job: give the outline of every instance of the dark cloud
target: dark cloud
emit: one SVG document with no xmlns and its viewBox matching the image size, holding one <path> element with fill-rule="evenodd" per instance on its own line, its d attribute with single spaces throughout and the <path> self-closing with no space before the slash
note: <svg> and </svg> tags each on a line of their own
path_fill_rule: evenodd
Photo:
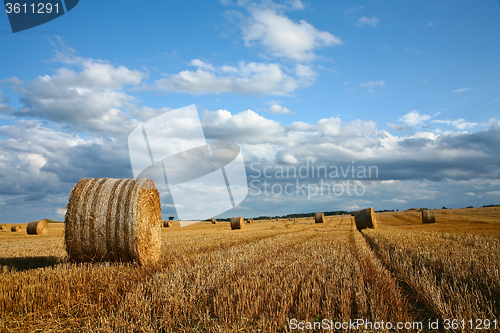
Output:
<svg viewBox="0 0 500 333">
<path fill-rule="evenodd" d="M 478 132 L 470 134 L 468 133 L 457 133 L 444 136 L 438 140 L 439 144 L 444 148 L 480 151 L 486 151 L 493 156 L 500 156 L 500 124 L 494 122 L 488 130 Z"/>
<path fill-rule="evenodd" d="M 421 148 L 426 146 L 427 145 L 432 143 L 433 141 L 429 139 L 425 138 L 408 138 L 410 139 L 406 139 L 400 142 L 399 143 L 400 146 L 408 148 Z"/>
</svg>

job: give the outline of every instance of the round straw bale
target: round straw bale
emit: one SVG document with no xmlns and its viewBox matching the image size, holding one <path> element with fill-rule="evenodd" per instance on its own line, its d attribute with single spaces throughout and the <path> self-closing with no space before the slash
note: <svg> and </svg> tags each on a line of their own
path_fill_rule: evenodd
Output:
<svg viewBox="0 0 500 333">
<path fill-rule="evenodd" d="M 435 223 L 435 215 L 434 210 L 422 210 L 422 222 L 425 223 Z"/>
<path fill-rule="evenodd" d="M 65 240 L 66 250 L 71 261 L 78 262 L 91 262 L 110 261 L 135 262 L 142 265 L 156 262 L 160 258 L 161 236 L 161 210 L 159 194 L 152 180 L 143 178 L 135 179 L 87 178 L 79 181 L 72 189 L 67 207 L 65 218 Z"/>
<path fill-rule="evenodd" d="M 1 226 L 1 230 L 3 231 L 7 230 L 7 225 L 6 224 L 2 224 Z"/>
<path fill-rule="evenodd" d="M 46 220 L 42 220 L 38 221 L 32 221 L 28 224 L 26 229 L 28 235 L 43 235 L 47 233 L 48 231 L 49 226 Z"/>
<path fill-rule="evenodd" d="M 244 225 L 244 221 L 243 217 L 233 217 L 230 222 L 231 228 L 233 230 L 238 229 L 242 229 Z"/>
<path fill-rule="evenodd" d="M 360 231 L 363 229 L 368 228 L 374 229 L 377 228 L 377 224 L 376 217 L 375 213 L 372 207 L 360 210 L 354 212 L 355 221 L 357 229 Z"/>
<path fill-rule="evenodd" d="M 17 232 L 22 230 L 22 227 L 19 225 L 14 225 L 12 226 L 11 227 L 11 232 Z"/>
<path fill-rule="evenodd" d="M 245 222 L 250 223 L 253 221 L 251 219 L 246 219 L 248 220 Z"/>
<path fill-rule="evenodd" d="M 216 224 L 217 222 L 218 221 L 214 218 L 211 218 L 211 222 L 212 224 Z"/>
<path fill-rule="evenodd" d="M 164 220 L 163 223 L 163 227 L 172 227 L 172 221 L 168 220 Z"/>
<path fill-rule="evenodd" d="M 325 221 L 324 213 L 316 213 L 315 216 L 315 223 L 324 223 Z"/>
</svg>

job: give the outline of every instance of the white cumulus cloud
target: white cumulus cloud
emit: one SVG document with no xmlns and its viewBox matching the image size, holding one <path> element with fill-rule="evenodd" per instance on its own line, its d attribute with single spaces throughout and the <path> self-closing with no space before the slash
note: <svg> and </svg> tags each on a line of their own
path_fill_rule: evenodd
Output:
<svg viewBox="0 0 500 333">
<path fill-rule="evenodd" d="M 377 17 L 373 16 L 370 18 L 364 16 L 358 19 L 357 25 L 360 27 L 367 26 L 375 27 L 378 25 L 379 21 L 379 20 Z"/>
<path fill-rule="evenodd" d="M 464 119 L 461 118 L 457 120 L 433 120 L 434 123 L 444 124 L 449 126 L 453 126 L 459 129 L 463 130 L 477 125 L 477 123 L 473 122 L 468 122 Z"/>
<path fill-rule="evenodd" d="M 11 78 L 0 80 L 0 85 L 3 84 L 21 85 L 24 83 L 19 79 L 16 77 L 11 77 Z"/>
<path fill-rule="evenodd" d="M 295 68 L 295 72 L 297 76 L 302 77 L 308 77 L 310 78 L 314 77 L 318 75 L 310 66 L 301 64 L 297 64 Z"/>
<path fill-rule="evenodd" d="M 311 80 L 307 78 L 303 80 L 291 76 L 286 73 L 279 64 L 273 63 L 268 64 L 251 62 L 250 63 L 240 62 L 237 67 L 231 66 L 224 66 L 216 67 L 196 59 L 191 62 L 191 64 L 199 67 L 194 71 L 186 70 L 166 77 L 156 81 L 154 85 L 148 88 L 168 92 L 184 92 L 193 94 L 220 93 L 230 93 L 248 95 L 286 95 L 293 92 L 297 88 L 306 86 L 311 84 Z"/>
<path fill-rule="evenodd" d="M 1 90 L 0 91 L 0 103 L 4 103 L 8 102 L 8 98 L 4 96 Z"/>
<path fill-rule="evenodd" d="M 268 108 L 266 109 L 270 112 L 274 114 L 295 114 L 295 113 L 289 110 L 289 109 L 278 104 L 273 104 Z"/>
<path fill-rule="evenodd" d="M 322 47 L 339 45 L 343 44 L 342 40 L 329 32 L 316 29 L 313 25 L 301 19 L 298 23 L 291 20 L 291 19 L 271 8 L 254 8 L 250 10 L 250 17 L 242 29 L 245 46 L 252 47 L 257 44 L 261 46 L 272 54 L 277 57 L 282 57 L 298 61 L 310 61 L 316 58 L 315 50 Z"/>
<path fill-rule="evenodd" d="M 401 118 L 398 121 L 402 122 L 407 125 L 410 126 L 414 126 L 423 124 L 423 122 L 432 118 L 432 117 L 426 114 L 421 115 L 417 110 L 412 110 Z"/>
<path fill-rule="evenodd" d="M 363 83 L 359 84 L 360 87 L 372 87 L 376 85 L 383 87 L 385 86 L 386 82 L 381 80 L 379 81 L 370 81 Z"/>
<path fill-rule="evenodd" d="M 456 89 L 451 92 L 454 93 L 464 93 L 462 92 L 473 90 L 470 88 L 465 87 L 465 88 Z"/>
</svg>

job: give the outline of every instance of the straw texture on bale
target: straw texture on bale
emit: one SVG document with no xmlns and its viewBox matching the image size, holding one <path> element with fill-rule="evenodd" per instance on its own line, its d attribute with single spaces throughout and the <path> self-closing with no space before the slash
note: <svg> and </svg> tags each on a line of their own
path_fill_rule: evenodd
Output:
<svg viewBox="0 0 500 333">
<path fill-rule="evenodd" d="M 49 226 L 46 220 L 42 220 L 38 221 L 32 221 L 28 224 L 26 229 L 28 235 L 43 235 L 47 233 L 48 231 Z"/>
<path fill-rule="evenodd" d="M 11 231 L 13 232 L 17 232 L 22 230 L 22 227 L 19 225 L 15 225 L 11 226 Z"/>
<path fill-rule="evenodd" d="M 434 210 L 422 210 L 422 222 L 425 223 L 435 223 L 435 217 Z"/>
<path fill-rule="evenodd" d="M 377 228 L 377 224 L 376 217 L 374 210 L 372 207 L 361 210 L 355 211 L 355 216 L 354 214 L 356 226 L 359 231 L 368 228 L 374 229 Z"/>
<path fill-rule="evenodd" d="M 1 227 L 1 229 L 2 231 L 7 230 L 7 225 L 6 224 L 2 224 Z"/>
<path fill-rule="evenodd" d="M 116 261 L 127 262 L 135 262 L 142 265 L 156 262 L 160 258 L 161 236 L 161 210 L 159 194 L 152 180 L 144 178 L 135 179 L 87 178 L 80 181 L 72 188 L 65 218 L 65 240 L 66 250 L 71 261 L 82 262 Z"/>
<path fill-rule="evenodd" d="M 244 221 L 243 217 L 233 217 L 230 222 L 231 228 L 233 230 L 238 229 L 242 229 L 244 225 Z"/>
<path fill-rule="evenodd" d="M 168 220 L 164 220 L 163 223 L 163 227 L 171 227 L 172 225 L 172 221 Z"/>
<path fill-rule="evenodd" d="M 325 221 L 324 213 L 316 213 L 315 216 L 315 223 L 324 223 Z"/>
</svg>

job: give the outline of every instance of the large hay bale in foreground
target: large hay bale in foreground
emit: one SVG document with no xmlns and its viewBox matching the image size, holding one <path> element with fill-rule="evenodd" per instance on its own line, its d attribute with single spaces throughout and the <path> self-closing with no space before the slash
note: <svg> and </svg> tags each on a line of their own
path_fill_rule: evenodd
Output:
<svg viewBox="0 0 500 333">
<path fill-rule="evenodd" d="M 168 220 L 164 220 L 163 223 L 163 227 L 172 227 L 172 221 Z"/>
<path fill-rule="evenodd" d="M 42 220 L 38 221 L 32 221 L 28 224 L 26 229 L 28 235 L 43 235 L 47 233 L 48 231 L 49 226 L 46 220 Z"/>
<path fill-rule="evenodd" d="M 434 210 L 422 210 L 422 222 L 425 223 L 435 223 L 435 215 Z"/>
<path fill-rule="evenodd" d="M 324 223 L 325 221 L 324 213 L 316 213 L 315 216 L 315 223 Z"/>
<path fill-rule="evenodd" d="M 91 179 L 87 178 L 79 181 L 72 189 L 65 218 L 65 238 L 66 250 L 71 261 L 82 262 L 116 261 L 127 262 L 135 262 L 142 265 L 156 262 L 160 258 L 161 236 L 161 210 L 159 194 L 152 180 L 143 178 L 137 179 L 119 179 L 101 178 Z"/>
<path fill-rule="evenodd" d="M 19 225 L 14 225 L 12 226 L 11 227 L 11 232 L 17 232 L 22 230 L 22 227 Z"/>
<path fill-rule="evenodd" d="M 233 230 L 238 229 L 242 229 L 244 225 L 244 221 L 243 217 L 233 217 L 230 222 L 231 228 Z"/>
<path fill-rule="evenodd" d="M 374 210 L 372 207 L 364 209 L 355 212 L 355 221 L 357 229 L 360 231 L 364 229 L 369 228 L 373 229 L 377 228 L 377 224 L 376 217 Z"/>
</svg>

